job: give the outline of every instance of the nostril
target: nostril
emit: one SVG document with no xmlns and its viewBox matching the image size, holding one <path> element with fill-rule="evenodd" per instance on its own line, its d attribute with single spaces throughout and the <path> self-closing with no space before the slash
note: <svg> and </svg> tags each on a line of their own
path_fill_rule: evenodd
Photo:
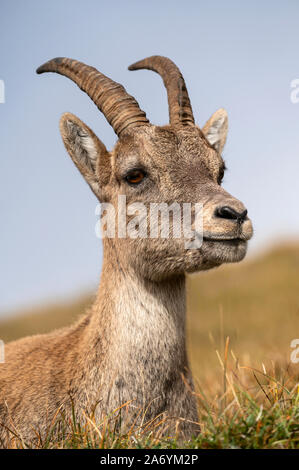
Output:
<svg viewBox="0 0 299 470">
<path fill-rule="evenodd" d="M 224 207 L 217 208 L 214 214 L 218 217 L 226 219 L 236 220 L 239 222 L 243 222 L 247 216 L 247 212 L 246 208 L 245 210 L 241 212 L 237 212 L 236 210 L 229 206 L 222 206 Z"/>
<path fill-rule="evenodd" d="M 241 212 L 238 218 L 242 223 L 246 218 L 248 212 L 246 208 L 242 213 Z"/>
<path fill-rule="evenodd" d="M 221 218 L 228 219 L 237 219 L 238 217 L 238 213 L 232 208 L 228 206 L 222 206 L 224 207 L 217 208 L 216 211 L 216 216 Z"/>
</svg>

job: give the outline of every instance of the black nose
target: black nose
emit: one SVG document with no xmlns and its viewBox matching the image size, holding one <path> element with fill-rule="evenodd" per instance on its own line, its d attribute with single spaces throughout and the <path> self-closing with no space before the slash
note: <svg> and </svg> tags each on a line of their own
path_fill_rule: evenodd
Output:
<svg viewBox="0 0 299 470">
<path fill-rule="evenodd" d="M 237 212 L 236 210 L 231 207 L 227 206 L 222 206 L 224 207 L 217 208 L 215 214 L 218 217 L 226 219 L 236 220 L 240 223 L 242 223 L 245 219 L 247 215 L 247 211 L 245 208 L 245 210 L 241 212 Z"/>
</svg>

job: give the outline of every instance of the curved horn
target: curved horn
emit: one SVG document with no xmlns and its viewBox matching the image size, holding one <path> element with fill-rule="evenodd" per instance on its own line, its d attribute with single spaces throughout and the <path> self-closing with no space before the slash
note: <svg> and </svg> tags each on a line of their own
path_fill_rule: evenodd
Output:
<svg viewBox="0 0 299 470">
<path fill-rule="evenodd" d="M 140 109 L 136 100 L 130 95 L 126 91 L 123 86 L 115 82 L 101 73 L 95 68 L 69 58 L 54 58 L 41 66 L 35 71 L 39 74 L 46 72 L 56 72 L 69 78 L 75 82 L 92 100 L 103 113 L 108 121 L 111 125 L 118 136 L 120 135 L 123 130 L 129 127 L 141 126 L 149 123 L 145 113 Z"/>
<path fill-rule="evenodd" d="M 194 119 L 192 109 L 184 79 L 178 67 L 168 58 L 160 56 L 152 56 L 137 62 L 129 66 L 129 70 L 148 69 L 157 72 L 162 78 L 165 86 L 167 90 L 169 107 L 169 112 L 170 124 L 174 126 L 185 125 L 194 125 Z"/>
</svg>

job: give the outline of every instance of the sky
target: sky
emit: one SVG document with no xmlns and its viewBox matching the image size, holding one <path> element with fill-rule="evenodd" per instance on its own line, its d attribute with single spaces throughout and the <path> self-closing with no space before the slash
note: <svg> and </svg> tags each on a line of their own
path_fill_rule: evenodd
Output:
<svg viewBox="0 0 299 470">
<path fill-rule="evenodd" d="M 94 66 L 114 80 L 123 84 L 129 93 L 133 94 L 152 122 L 159 125 L 169 122 L 166 92 L 158 75 L 148 71 L 128 72 L 128 65 L 147 56 L 164 55 L 172 59 L 180 68 L 185 78 L 197 124 L 202 126 L 214 111 L 223 106 L 229 114 L 229 135 L 223 155 L 228 168 L 222 186 L 246 204 L 256 232 L 250 244 L 249 255 L 265 249 L 282 240 L 299 239 L 298 191 L 299 183 L 299 104 L 291 101 L 291 81 L 299 78 L 299 4 L 297 0 L 240 2 L 232 0 L 210 2 L 198 0 L 147 1 L 53 0 L 0 0 L 0 79 L 5 86 L 5 102 L 0 104 L 0 205 L 1 209 L 0 256 L 0 316 L 36 304 L 79 296 L 82 292 L 95 289 L 99 280 L 102 256 L 101 243 L 95 234 L 97 201 L 66 153 L 58 129 L 59 118 L 64 111 L 72 112 L 89 125 L 110 150 L 116 141 L 115 133 L 89 98 L 69 80 L 56 74 L 36 75 L 35 69 L 49 59 L 59 56 L 72 57 Z"/>
</svg>

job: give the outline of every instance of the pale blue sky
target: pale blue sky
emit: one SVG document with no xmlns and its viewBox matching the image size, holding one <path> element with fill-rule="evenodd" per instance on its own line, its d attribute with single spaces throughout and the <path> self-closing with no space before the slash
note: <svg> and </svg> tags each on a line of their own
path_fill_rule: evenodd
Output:
<svg viewBox="0 0 299 470">
<path fill-rule="evenodd" d="M 224 155 L 228 168 L 224 182 L 225 188 L 246 203 L 254 224 L 255 233 L 250 252 L 284 238 L 299 237 L 298 195 L 299 177 L 299 105 L 290 102 L 290 81 L 299 77 L 299 1 L 232 1 L 142 1 L 50 0 L 0 0 L 0 78 L 6 82 L 6 103 L 0 105 L 0 152 L 1 258 L 0 313 L 44 301 L 74 296 L 97 285 L 101 266 L 101 245 L 94 232 L 96 200 L 65 152 L 58 130 L 59 116 L 67 110 L 76 114 L 92 128 L 110 149 L 116 138 L 111 128 L 88 97 L 66 78 L 53 74 L 35 75 L 35 68 L 54 56 L 66 56 L 85 61 L 125 86 L 136 98 L 153 123 L 163 124 L 168 121 L 166 94 L 160 78 L 150 71 L 129 72 L 126 67 L 137 60 L 155 54 L 166 55 L 178 64 L 185 77 L 197 122 L 202 125 L 217 108 L 225 107 L 229 113 L 230 129 Z"/>
</svg>

